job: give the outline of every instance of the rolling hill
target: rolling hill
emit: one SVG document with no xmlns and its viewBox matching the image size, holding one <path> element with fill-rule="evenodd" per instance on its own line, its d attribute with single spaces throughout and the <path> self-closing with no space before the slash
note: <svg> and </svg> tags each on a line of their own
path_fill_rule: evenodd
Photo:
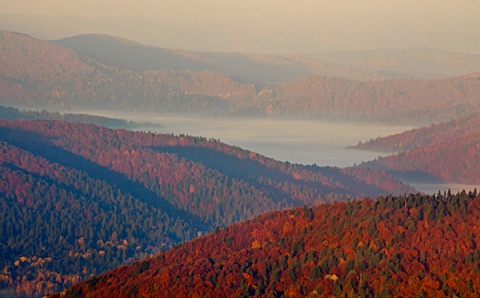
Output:
<svg viewBox="0 0 480 298">
<path fill-rule="evenodd" d="M 360 142 L 351 148 L 383 152 L 402 152 L 412 150 L 423 146 L 427 146 L 439 144 L 446 142 L 450 142 L 460 137 L 472 136 L 477 134 L 477 128 L 480 127 L 480 114 L 474 114 L 469 116 L 450 121 L 410 130 L 397 134 L 383 137 L 379 137 L 365 142 Z"/>
<path fill-rule="evenodd" d="M 55 43 L 82 53 L 88 54 L 95 59 L 110 66 L 127 70 L 142 71 L 164 70 L 175 71 L 184 71 L 188 70 L 197 72 L 209 70 L 219 72 L 238 80 L 257 85 L 287 81 L 310 74 L 307 68 L 292 63 L 286 64 L 287 60 L 270 63 L 264 62 L 244 54 L 203 53 L 180 50 L 166 49 L 145 46 L 128 40 L 100 35 L 83 35 L 57 41 Z"/>
<path fill-rule="evenodd" d="M 198 72 L 207 70 L 221 73 L 229 77 L 246 83 L 250 83 L 260 88 L 267 84 L 273 84 L 291 81 L 298 78 L 315 74 L 327 76 L 339 76 L 354 79 L 369 80 L 383 78 L 374 73 L 330 62 L 326 62 L 306 57 L 271 55 L 264 54 L 244 53 L 197 52 L 175 49 L 169 49 L 147 46 L 130 40 L 104 35 L 86 34 L 55 41 L 57 44 L 88 55 L 97 60 L 107 65 L 118 68 L 137 71 L 149 71 L 158 70 L 181 71 L 188 70 Z"/>
<path fill-rule="evenodd" d="M 245 47 L 245 38 L 238 36 L 233 37 L 231 33 L 211 24 L 199 24 L 186 26 L 166 21 L 148 22 L 135 19 L 96 18 L 88 19 L 68 17 L 12 15 L 0 13 L 0 19 L 4 29 L 19 32 L 27 32 L 32 35 L 44 39 L 54 39 L 89 32 L 102 33 L 117 36 L 131 36 L 131 29 L 136 27 L 137 37 L 133 39 L 145 44 L 168 45 L 167 48 L 182 49 L 211 49 L 213 44 L 217 44 L 217 49 L 223 52 L 252 52 L 251 48 Z M 308 57 L 332 65 L 343 65 L 344 67 L 387 78 L 411 78 L 427 79 L 453 76 L 480 71 L 480 55 L 474 54 L 443 51 L 429 48 L 357 50 L 345 51 L 329 51 L 326 46 L 327 52 L 308 53 L 304 52 L 300 54 L 283 56 Z M 260 53 L 278 53 L 279 45 L 284 46 L 286 32 L 274 37 L 264 32 L 264 36 L 259 36 L 254 40 L 257 45 L 267 42 L 271 45 L 267 48 L 258 47 Z M 297 40 L 297 44 L 310 45 L 312 49 L 321 46 L 318 40 Z M 199 33 L 197 38 L 191 39 L 193 30 Z M 479 49 L 478 41 L 470 41 L 471 46 L 476 42 Z M 458 32 L 451 32 L 459 38 Z M 294 53 L 299 52 L 295 50 L 285 52 Z M 129 30 L 121 30 L 120 27 L 125 27 Z M 247 24 L 237 24 L 243 27 Z M 223 45 L 218 45 L 219 40 Z"/>
<path fill-rule="evenodd" d="M 310 297 L 453 297 L 476 297 L 480 289 L 480 253 L 477 244 L 480 240 L 480 233 L 477 227 L 480 214 L 480 199 L 476 194 L 463 192 L 456 194 L 440 194 L 436 196 L 414 195 L 380 197 L 376 200 L 360 200 L 267 213 L 243 223 L 235 224 L 167 251 L 128 266 L 123 266 L 77 285 L 51 297 L 98 297 L 102 296 L 123 297 L 285 297 L 289 296 Z"/>
<path fill-rule="evenodd" d="M 219 73 L 208 71 L 196 72 L 186 71 L 176 72 L 168 71 L 138 72 L 119 69 L 107 66 L 89 57 L 52 43 L 35 39 L 25 35 L 2 31 L 0 35 L 1 56 L 0 67 L 1 86 L 0 91 L 1 102 L 6 105 L 13 106 L 42 108 L 49 107 L 57 109 L 115 109 L 166 112 L 170 111 L 222 113 L 228 110 L 229 102 L 253 96 L 255 92 L 253 84 L 243 84 L 232 80 Z"/>
<path fill-rule="evenodd" d="M 386 171 L 397 177 L 402 178 L 402 181 L 412 181 L 413 178 L 419 181 L 429 181 L 437 183 L 456 183 L 478 185 L 480 181 L 479 163 L 480 159 L 480 133 L 463 137 L 459 137 L 451 141 L 444 142 L 434 145 L 424 146 L 405 152 L 385 157 L 380 157 L 370 162 L 362 163 L 362 166 L 367 166 L 376 169 Z"/>
<path fill-rule="evenodd" d="M 480 158 L 480 135 L 478 128 L 480 124 L 480 113 L 447 122 L 411 130 L 398 134 L 375 139 L 356 145 L 351 148 L 388 152 L 397 152 L 398 154 L 378 158 L 370 162 L 364 163 L 362 165 L 389 172 L 393 175 L 400 178 L 404 181 L 421 180 L 449 183 L 480 184 L 479 162 Z"/>
<path fill-rule="evenodd" d="M 365 121 L 389 123 L 436 123 L 471 114 L 479 110 L 480 74 L 470 74 L 451 78 L 426 80 L 401 79 L 378 81 L 366 81 L 350 80 L 342 78 L 329 78 L 318 76 L 312 76 L 281 84 L 270 86 L 262 90 L 254 100 L 250 102 L 254 110 L 263 110 L 270 115 L 278 115 L 294 117 L 302 116 L 314 119 L 334 119 L 348 121 Z"/>
<path fill-rule="evenodd" d="M 375 197 L 381 194 L 410 192 L 415 190 L 382 172 L 359 168 L 340 169 L 328 167 L 308 166 L 279 162 L 246 150 L 199 137 L 166 135 L 107 128 L 90 124 L 40 120 L 0 120 L 0 177 L 1 217 L 4 221 L 0 225 L 1 244 L 0 266 L 3 270 L 0 279 L 1 288 L 13 288 L 17 294 L 37 295 L 58 290 L 87 277 L 152 254 L 207 232 L 267 211 L 345 200 L 360 197 Z"/>
<path fill-rule="evenodd" d="M 257 85 L 263 85 L 269 83 L 282 83 L 310 75 L 320 75 L 328 77 L 339 77 L 362 80 L 375 80 L 401 78 L 429 79 L 450 77 L 480 71 L 480 55 L 442 51 L 433 49 L 417 49 L 354 51 L 346 51 L 305 54 L 275 55 L 244 53 L 197 52 L 182 50 L 177 50 L 146 46 L 130 40 L 104 35 L 86 34 L 54 41 L 60 45 L 90 55 L 97 60 L 114 67 L 141 71 L 166 69 L 175 71 L 188 70 L 194 71 L 211 70 L 217 71 L 234 78 Z"/>
<path fill-rule="evenodd" d="M 438 123 L 440 119 L 445 121 L 480 111 L 480 76 L 475 73 L 449 78 L 426 80 L 409 79 L 371 80 L 365 81 L 316 75 L 296 79 L 285 83 L 271 84 L 259 89 L 256 85 L 238 80 L 218 71 L 206 70 L 198 72 L 187 70 L 160 70 L 136 71 L 109 66 L 86 55 L 58 45 L 11 32 L 2 31 L 0 35 L 0 53 L 4 58 L 0 60 L 0 103 L 12 106 L 59 109 L 109 109 L 157 112 L 192 113 L 207 115 L 285 117 L 345 121 L 372 121 L 388 123 Z M 216 54 L 220 65 L 226 67 L 227 61 L 233 62 L 232 69 L 237 65 L 253 63 L 252 56 L 248 56 L 249 63 L 241 63 L 227 54 Z M 255 66 L 274 73 L 279 65 L 279 58 L 267 66 L 261 63 Z M 151 51 L 156 55 L 166 50 L 152 49 L 134 44 L 132 46 Z M 174 61 L 184 61 L 177 50 Z M 123 44 L 131 42 L 113 40 Z M 163 63 L 167 59 L 158 59 Z M 206 57 L 198 59 L 204 61 Z"/>
</svg>

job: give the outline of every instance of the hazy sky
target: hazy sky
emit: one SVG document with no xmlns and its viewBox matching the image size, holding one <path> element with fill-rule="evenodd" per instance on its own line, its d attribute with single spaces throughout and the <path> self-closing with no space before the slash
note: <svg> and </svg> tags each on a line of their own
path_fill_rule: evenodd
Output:
<svg viewBox="0 0 480 298">
<path fill-rule="evenodd" d="M 310 52 L 323 50 L 427 47 L 480 53 L 480 0 L 316 0 L 164 0 L 0 0 L 0 26 L 9 30 L 16 29 L 41 38 L 58 38 L 81 33 L 107 33 L 134 39 L 141 42 L 168 47 L 230 51 Z M 18 17 L 13 18 L 6 15 L 20 15 L 29 16 L 27 20 Z"/>
</svg>

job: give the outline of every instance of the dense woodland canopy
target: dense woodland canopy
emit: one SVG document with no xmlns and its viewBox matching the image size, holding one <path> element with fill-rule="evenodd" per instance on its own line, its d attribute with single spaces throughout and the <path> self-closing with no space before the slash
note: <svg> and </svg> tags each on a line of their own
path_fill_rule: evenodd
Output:
<svg viewBox="0 0 480 298">
<path fill-rule="evenodd" d="M 35 156 L 28 152 L 1 142 L 0 173 L 0 216 L 3 220 L 0 226 L 1 242 L 0 266 L 2 270 L 0 287 L 16 287 L 17 294 L 36 295 L 49 291 L 58 290 L 64 286 L 81 280 L 93 273 L 99 273 L 125 263 L 148 255 L 194 235 L 197 230 L 194 225 L 176 216 L 171 215 L 142 201 L 138 197 L 113 186 L 106 181 L 93 178 L 85 172 L 69 168 L 56 163 L 51 163 L 44 158 Z"/>
<path fill-rule="evenodd" d="M 97 274 L 152 254 L 207 232 L 267 211 L 363 197 L 375 197 L 380 194 L 412 192 L 412 188 L 401 183 L 385 173 L 361 168 L 338 169 L 329 167 L 307 166 L 279 162 L 240 148 L 229 146 L 218 141 L 198 137 L 166 135 L 107 128 L 88 124 L 57 121 L 0 120 L 0 200 L 1 225 L 0 284 L 2 288 L 14 288 L 18 294 L 36 295 L 59 290 L 93 274 Z"/>
<path fill-rule="evenodd" d="M 475 191 L 468 193 L 464 191 L 456 194 L 447 193 L 432 195 L 411 194 L 398 197 L 391 196 L 329 204 L 309 208 L 305 206 L 285 211 L 267 213 L 246 222 L 232 225 L 225 229 L 220 229 L 168 251 L 125 267 L 121 267 L 77 285 L 52 297 L 253 297 L 331 297 L 477 297 L 480 290 L 480 231 L 478 227 L 480 215 L 480 199 Z"/>
</svg>

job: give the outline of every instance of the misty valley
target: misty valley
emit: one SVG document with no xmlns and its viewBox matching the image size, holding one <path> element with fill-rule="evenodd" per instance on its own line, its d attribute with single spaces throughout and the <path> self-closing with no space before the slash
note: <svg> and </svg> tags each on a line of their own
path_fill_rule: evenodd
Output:
<svg viewBox="0 0 480 298">
<path fill-rule="evenodd" d="M 183 50 L 148 46 L 124 38 L 98 34 L 86 34 L 55 40 L 44 40 L 12 31 L 0 31 L 0 297 L 251 297 L 477 297 L 480 292 L 480 195 L 477 190 L 480 180 L 480 54 L 431 49 L 403 49 L 274 54 Z"/>
<path fill-rule="evenodd" d="M 237 118 L 207 117 L 184 115 L 167 115 L 148 113 L 96 111 L 89 111 L 94 115 L 125 119 L 129 121 L 159 124 L 155 127 L 136 127 L 135 130 L 178 135 L 184 134 L 194 136 L 217 139 L 228 144 L 252 151 L 280 161 L 310 165 L 329 166 L 342 168 L 357 165 L 374 159 L 380 156 L 386 156 L 391 153 L 372 150 L 361 150 L 351 147 L 359 142 L 364 142 L 375 138 L 397 134 L 415 128 L 410 126 L 368 123 L 334 122 L 281 119 Z M 454 192 L 458 192 L 464 189 L 474 189 L 478 185 L 462 183 L 443 183 L 439 181 L 432 181 L 430 177 L 417 174 L 409 175 L 398 175 L 400 180 L 413 186 L 419 191 L 429 194 L 450 190 Z"/>
<path fill-rule="evenodd" d="M 103 111 L 89 112 L 101 116 L 125 119 L 131 121 L 161 124 L 156 128 L 138 127 L 137 130 L 178 135 L 182 134 L 217 139 L 230 145 L 238 146 L 277 160 L 308 165 L 313 164 L 323 166 L 346 167 L 373 159 L 382 154 L 363 150 L 347 149 L 348 146 L 383 135 L 388 135 L 405 131 L 413 127 L 398 125 L 388 125 L 364 123 L 346 123 L 315 121 L 256 118 L 238 118 L 206 117 L 187 115 L 168 115 L 145 113 L 124 113 Z"/>
</svg>

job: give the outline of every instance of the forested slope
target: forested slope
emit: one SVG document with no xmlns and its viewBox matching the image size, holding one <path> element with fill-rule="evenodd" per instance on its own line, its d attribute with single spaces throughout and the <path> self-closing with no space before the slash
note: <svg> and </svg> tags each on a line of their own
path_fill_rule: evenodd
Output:
<svg viewBox="0 0 480 298">
<path fill-rule="evenodd" d="M 328 78 L 320 76 L 311 76 L 286 83 L 269 86 L 262 90 L 251 104 L 256 109 L 263 110 L 270 115 L 296 116 L 325 119 L 334 119 L 348 121 L 365 121 L 390 123 L 409 123 L 413 122 L 425 124 L 436 123 L 471 114 L 479 110 L 480 75 L 475 73 L 451 78 L 426 80 L 410 79 L 394 79 L 378 81 L 368 81 L 350 80 L 343 78 Z"/>
<path fill-rule="evenodd" d="M 2 287 L 16 287 L 17 293 L 36 294 L 60 290 L 63 286 L 166 248 L 201 234 L 267 211 L 366 196 L 374 197 L 380 194 L 409 192 L 413 189 L 397 181 L 387 174 L 369 170 L 305 166 L 279 162 L 246 150 L 199 137 L 166 135 L 107 128 L 89 124 L 54 121 L 0 120 L 0 167 L 2 178 L 0 185 L 3 223 L 0 227 L 3 241 L 0 260 Z"/>
<path fill-rule="evenodd" d="M 439 194 L 434 196 L 416 195 L 378 197 L 377 201 L 369 199 L 345 202 L 264 214 L 250 221 L 233 225 L 187 243 L 181 246 L 129 266 L 124 266 L 75 286 L 52 297 L 88 297 L 99 296 L 126 297 L 252 297 L 285 297 L 298 296 L 321 297 L 371 297 L 375 296 L 396 297 L 477 297 L 480 287 L 480 260 L 478 219 L 480 215 L 480 199 L 475 192 L 463 192 L 456 194 Z"/>
<path fill-rule="evenodd" d="M 455 141 L 456 138 L 471 136 L 478 133 L 478 127 L 480 127 L 480 114 L 478 113 L 472 115 L 452 120 L 447 122 L 443 122 L 425 127 L 417 128 L 393 135 L 381 137 L 362 142 L 351 148 L 385 152 L 400 152 L 409 151 L 424 146 L 434 145 L 449 142 Z"/>
<path fill-rule="evenodd" d="M 135 195 L 104 180 L 94 178 L 87 173 L 52 162 L 1 141 L 0 172 L 0 215 L 2 222 L 0 228 L 1 266 L 0 284 L 2 288 L 15 288 L 17 294 L 38 295 L 46 292 L 57 291 L 94 273 L 99 273 L 169 247 L 174 244 L 192 237 L 199 230 L 208 228 L 197 221 L 195 225 L 188 219 L 169 213 L 153 202 L 145 202 L 144 198 Z"/>
<path fill-rule="evenodd" d="M 364 143 L 360 143 L 352 148 L 400 153 L 384 157 L 380 157 L 370 162 L 364 163 L 362 165 L 389 172 L 408 181 L 415 179 L 419 182 L 423 179 L 423 181 L 470 184 L 480 184 L 480 178 L 480 134 L 478 130 L 480 126 L 480 113 L 447 122 L 411 130 L 399 134 L 373 139 Z"/>
<path fill-rule="evenodd" d="M 433 145 L 425 146 L 409 151 L 385 157 L 380 157 L 370 162 L 362 164 L 362 166 L 367 166 L 372 168 L 390 172 L 396 175 L 407 177 L 414 175 L 420 179 L 425 179 L 435 182 L 453 183 L 472 184 L 476 185 L 480 184 L 480 133 L 476 133 L 465 137 L 459 137 L 451 141 Z"/>
</svg>

